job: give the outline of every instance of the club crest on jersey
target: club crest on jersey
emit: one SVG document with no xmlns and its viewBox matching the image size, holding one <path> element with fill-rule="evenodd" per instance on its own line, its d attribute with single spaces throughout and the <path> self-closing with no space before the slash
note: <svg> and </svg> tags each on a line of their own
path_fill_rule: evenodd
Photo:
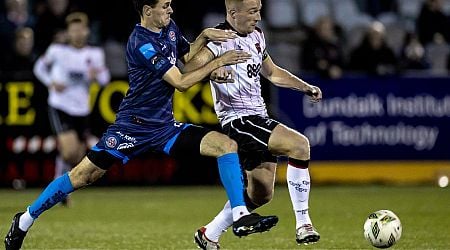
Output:
<svg viewBox="0 0 450 250">
<path fill-rule="evenodd" d="M 262 53 L 262 52 L 261 48 L 260 43 L 255 43 L 255 46 L 257 50 L 258 54 Z"/>
<path fill-rule="evenodd" d="M 173 42 L 177 41 L 176 40 L 176 37 L 175 32 L 171 30 L 170 32 L 169 30 L 169 39 Z"/>
<path fill-rule="evenodd" d="M 105 143 L 108 148 L 114 148 L 117 144 L 117 140 L 114 136 L 110 136 L 105 139 Z"/>
</svg>

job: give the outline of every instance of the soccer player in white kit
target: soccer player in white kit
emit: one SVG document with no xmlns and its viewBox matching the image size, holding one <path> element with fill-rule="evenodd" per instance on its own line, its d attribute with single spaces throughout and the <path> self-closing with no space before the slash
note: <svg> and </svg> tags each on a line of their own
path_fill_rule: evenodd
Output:
<svg viewBox="0 0 450 250">
<path fill-rule="evenodd" d="M 89 87 L 94 81 L 104 85 L 110 82 L 110 75 L 109 71 L 105 65 L 105 55 L 101 48 L 87 45 L 87 40 L 89 35 L 88 18 L 86 14 L 79 12 L 75 12 L 68 15 L 66 19 L 68 44 L 51 44 L 45 53 L 36 62 L 34 68 L 34 73 L 39 80 L 48 87 L 49 93 L 48 102 L 50 123 L 57 138 L 59 154 L 56 159 L 55 166 L 55 179 L 69 170 L 82 159 L 86 151 L 86 147 L 85 143 L 88 138 L 89 124 L 88 118 L 90 113 L 89 96 Z M 67 200 L 63 200 L 62 204 L 66 204 Z"/>
<path fill-rule="evenodd" d="M 262 6 L 260 0 L 225 0 L 227 14 L 226 21 L 215 28 L 235 30 L 239 37 L 220 44 L 211 42 L 196 55 L 185 67 L 185 71 L 194 70 L 229 50 L 242 50 L 252 55 L 252 59 L 214 72 L 211 76 L 211 84 L 215 110 L 224 131 L 229 136 L 237 142 L 239 147 L 239 155 L 247 176 L 246 203 L 249 209 L 254 209 L 272 200 L 275 179 L 276 155 L 288 155 L 287 183 L 296 219 L 296 240 L 298 244 L 309 244 L 317 242 L 321 237 L 313 226 L 309 214 L 309 205 L 310 179 L 308 167 L 310 156 L 310 148 L 308 139 L 300 133 L 268 117 L 266 106 L 261 95 L 260 73 L 276 86 L 288 88 L 303 92 L 311 97 L 311 101 L 316 102 L 321 100 L 322 96 L 321 90 L 317 87 L 309 84 L 274 63 L 266 51 L 266 43 L 263 32 L 256 25 L 261 19 L 260 11 Z M 197 231 L 194 238 L 198 246 L 203 249 L 219 249 L 219 237 L 232 223 L 230 206 L 228 201 L 221 212 L 208 224 Z"/>
</svg>

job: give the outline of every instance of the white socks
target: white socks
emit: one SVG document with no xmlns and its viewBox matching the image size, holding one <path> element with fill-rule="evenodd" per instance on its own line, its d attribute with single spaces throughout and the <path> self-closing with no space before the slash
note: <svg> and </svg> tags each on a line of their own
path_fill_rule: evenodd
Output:
<svg viewBox="0 0 450 250">
<path fill-rule="evenodd" d="M 210 223 L 205 226 L 207 229 L 205 233 L 206 238 L 214 242 L 218 242 L 221 235 L 231 226 L 232 226 L 233 222 L 238 220 L 242 217 L 246 215 L 250 214 L 246 206 L 238 206 L 232 209 L 231 208 L 230 201 L 227 201 L 223 209 Z"/>
<path fill-rule="evenodd" d="M 233 221 L 233 217 L 231 209 L 231 206 L 229 201 L 228 200 L 222 211 L 220 211 L 218 215 L 208 224 L 205 226 L 207 229 L 205 233 L 206 238 L 214 242 L 218 242 L 220 237 L 225 230 L 232 225 Z"/>
<path fill-rule="evenodd" d="M 288 188 L 292 203 L 296 219 L 296 229 L 305 224 L 312 224 L 308 211 L 309 205 L 310 180 L 309 169 L 307 168 L 298 168 L 288 164 L 287 173 L 287 178 Z M 244 215 L 250 214 L 245 206 L 234 207 L 232 212 L 229 200 L 225 205 L 223 209 L 210 223 L 205 226 L 207 229 L 205 232 L 205 237 L 214 242 L 218 242 L 220 237 L 225 230 L 233 224 L 233 221 L 235 221 Z"/>
<path fill-rule="evenodd" d="M 34 220 L 31 216 L 27 208 L 27 211 L 23 214 L 20 216 L 19 221 L 19 229 L 25 232 L 29 231 L 28 230 L 32 225 L 34 221 Z"/>
<path fill-rule="evenodd" d="M 308 209 L 309 205 L 308 204 L 310 188 L 310 177 L 308 168 L 303 169 L 294 167 L 288 163 L 287 174 L 287 180 L 288 188 L 292 203 L 296 219 L 296 228 L 298 228 L 304 224 L 311 224 L 311 220 L 309 216 Z"/>
<path fill-rule="evenodd" d="M 232 209 L 232 217 L 233 221 L 237 221 L 238 220 L 242 217 L 246 215 L 249 215 L 250 213 L 247 208 L 246 206 L 237 206 L 233 208 Z"/>
</svg>

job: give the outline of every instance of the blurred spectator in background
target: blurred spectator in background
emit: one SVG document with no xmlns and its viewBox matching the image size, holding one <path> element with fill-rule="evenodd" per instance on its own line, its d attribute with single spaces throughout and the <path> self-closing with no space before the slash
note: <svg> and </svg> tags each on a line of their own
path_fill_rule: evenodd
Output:
<svg viewBox="0 0 450 250">
<path fill-rule="evenodd" d="M 17 28 L 26 27 L 33 27 L 34 23 L 34 18 L 29 12 L 29 5 L 28 0 L 5 0 L 5 13 L 0 14 L 0 53 L 2 54 L 6 51 L 12 49 L 12 45 L 14 40 L 15 32 Z"/>
<path fill-rule="evenodd" d="M 441 34 L 444 38 L 446 42 L 450 42 L 450 26 L 449 17 L 444 14 L 443 9 L 443 4 L 442 0 L 426 0 L 423 4 L 421 11 L 417 19 L 416 24 L 416 30 L 417 30 L 420 42 L 425 46 L 429 43 L 435 40 L 436 34 Z"/>
<path fill-rule="evenodd" d="M 443 35 L 437 32 L 434 36 L 433 41 L 429 43 L 425 46 L 425 55 L 427 59 L 430 63 L 431 68 L 430 73 L 434 75 L 447 75 L 446 63 L 447 65 L 447 56 L 450 52 L 450 48 Z"/>
<path fill-rule="evenodd" d="M 11 51 L 7 51 L 1 58 L 1 63 L 2 75 L 5 79 L 24 80 L 28 80 L 33 79 L 33 75 L 32 71 L 34 63 L 37 58 L 36 54 L 33 49 L 34 47 L 34 33 L 32 29 L 27 27 L 23 27 L 16 30 L 15 34 L 15 38 L 13 44 L 13 48 Z"/>
<path fill-rule="evenodd" d="M 303 53 L 301 53 L 301 64 L 303 69 L 315 71 L 321 75 L 328 78 L 335 79 L 342 77 L 343 59 L 342 45 L 340 41 L 341 41 L 336 32 L 336 27 L 330 16 L 321 16 L 316 22 L 313 28 L 303 43 Z"/>
<path fill-rule="evenodd" d="M 38 59 L 34 67 L 34 72 L 36 76 L 49 90 L 49 95 L 48 99 L 50 123 L 57 137 L 59 154 L 56 159 L 55 164 L 55 177 L 58 177 L 68 171 L 81 160 L 85 153 L 87 141 L 90 139 L 89 127 L 89 116 L 90 112 L 89 97 L 89 87 L 91 83 L 97 82 L 103 85 L 109 83 L 110 77 L 109 71 L 105 65 L 105 58 L 103 50 L 100 48 L 87 45 L 89 34 L 88 18 L 85 13 L 75 12 L 67 16 L 66 20 L 67 26 L 68 44 L 51 44 L 43 56 Z"/>
<path fill-rule="evenodd" d="M 403 70 L 422 70 L 430 68 L 430 63 L 426 60 L 425 53 L 425 49 L 418 39 L 417 34 L 413 33 L 407 33 L 404 40 L 401 51 L 400 60 L 400 68 Z"/>
<path fill-rule="evenodd" d="M 367 0 L 363 1 L 355 1 L 361 5 L 365 5 L 364 7 L 371 16 L 377 18 L 380 14 L 390 12 L 395 12 L 397 9 L 397 1 L 389 0 Z"/>
<path fill-rule="evenodd" d="M 193 1 L 187 1 L 172 1 L 172 4 L 175 11 L 172 17 L 176 22 L 181 24 L 181 29 L 185 35 L 186 38 L 190 41 L 194 40 L 204 27 L 203 26 L 203 20 L 204 16 L 208 14 L 208 11 L 221 12 L 225 9 L 223 1 L 197 0 L 195 0 L 195 7 L 193 7 Z M 186 11 L 190 11 L 188 15 L 186 15 Z"/>
<path fill-rule="evenodd" d="M 375 21 L 370 25 L 359 46 L 352 51 L 350 55 L 349 70 L 362 71 L 366 73 L 377 75 L 388 75 L 396 73 L 398 61 L 393 50 L 387 45 L 385 38 L 385 28 L 383 24 L 377 21 Z"/>
<path fill-rule="evenodd" d="M 46 0 L 46 2 L 41 3 L 39 10 L 43 13 L 38 13 L 37 18 L 35 29 L 35 34 L 36 42 L 35 44 L 37 53 L 42 54 L 52 42 L 63 43 L 66 41 L 65 28 L 65 19 L 69 11 L 69 0 Z"/>
</svg>

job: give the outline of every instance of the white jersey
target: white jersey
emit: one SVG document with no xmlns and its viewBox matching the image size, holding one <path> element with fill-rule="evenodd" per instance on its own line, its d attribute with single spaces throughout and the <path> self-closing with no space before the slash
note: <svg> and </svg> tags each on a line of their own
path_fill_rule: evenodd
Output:
<svg viewBox="0 0 450 250">
<path fill-rule="evenodd" d="M 89 100 L 89 86 L 91 82 L 89 79 L 89 71 L 93 69 L 97 72 L 97 79 L 100 84 L 105 85 L 110 81 L 110 74 L 105 65 L 105 56 L 103 50 L 97 47 L 87 46 L 80 48 L 76 48 L 70 45 L 64 44 L 51 44 L 44 55 L 39 58 L 34 66 L 34 73 L 39 80 L 48 87 L 53 83 L 64 85 L 66 88 L 61 92 L 57 92 L 54 88 L 49 88 L 48 104 L 52 107 L 60 110 L 72 116 L 85 116 L 90 113 Z"/>
<path fill-rule="evenodd" d="M 208 42 L 207 46 L 217 58 L 229 50 L 242 50 L 251 54 L 251 58 L 246 63 L 242 63 L 235 65 L 227 66 L 235 71 L 235 83 L 217 83 L 211 80 L 211 89 L 214 102 L 215 111 L 222 126 L 230 122 L 235 119 L 245 116 L 254 115 L 259 115 L 264 117 L 268 117 L 266 106 L 261 94 L 260 72 L 265 55 L 266 44 L 263 32 L 258 28 L 247 36 L 243 36 L 221 43 Z M 231 26 L 227 23 L 223 23 L 216 28 L 231 29 Z"/>
</svg>

